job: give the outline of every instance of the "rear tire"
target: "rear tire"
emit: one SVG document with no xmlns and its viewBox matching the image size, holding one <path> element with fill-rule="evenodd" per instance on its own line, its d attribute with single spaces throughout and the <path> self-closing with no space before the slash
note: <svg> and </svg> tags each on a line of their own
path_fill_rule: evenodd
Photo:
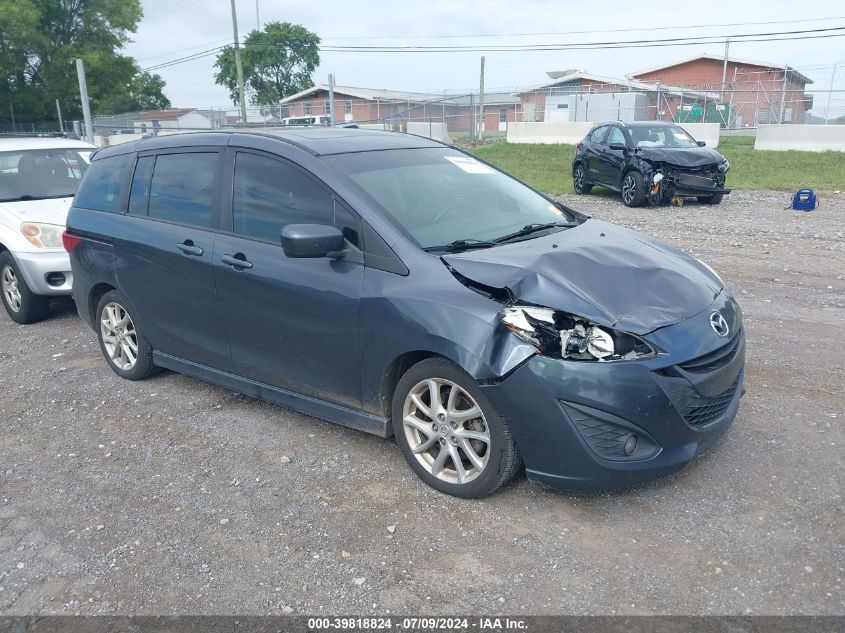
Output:
<svg viewBox="0 0 845 633">
<path fill-rule="evenodd" d="M 7 251 L 3 251 L 0 255 L 0 294 L 5 309 L 12 320 L 19 324 L 31 324 L 45 319 L 49 314 L 50 304 L 49 297 L 33 293 L 27 284 L 11 254 Z"/>
<path fill-rule="evenodd" d="M 510 429 L 472 377 L 452 363 L 442 358 L 430 358 L 413 365 L 399 380 L 392 399 L 391 416 L 396 441 L 409 466 L 424 482 L 440 492 L 467 499 L 485 497 L 509 481 L 523 465 Z"/>
<path fill-rule="evenodd" d="M 697 196 L 697 201 L 700 203 L 710 205 L 716 205 L 720 204 L 723 198 L 723 194 L 714 194 L 709 196 Z"/>
<path fill-rule="evenodd" d="M 621 191 L 623 203 L 629 207 L 639 207 L 643 204 L 645 197 L 645 188 L 643 176 L 640 172 L 631 170 L 625 174 L 622 181 Z"/>
<path fill-rule="evenodd" d="M 152 348 L 138 324 L 138 320 L 129 307 L 129 302 L 123 293 L 114 290 L 105 293 L 99 302 L 96 311 L 95 327 L 102 352 L 110 368 L 120 377 L 129 380 L 140 380 L 160 371 L 152 362 Z"/>
<path fill-rule="evenodd" d="M 573 170 L 573 185 L 575 193 L 581 195 L 590 193 L 592 189 L 592 184 L 589 183 L 586 178 L 586 172 L 582 164 L 578 163 Z"/>
</svg>

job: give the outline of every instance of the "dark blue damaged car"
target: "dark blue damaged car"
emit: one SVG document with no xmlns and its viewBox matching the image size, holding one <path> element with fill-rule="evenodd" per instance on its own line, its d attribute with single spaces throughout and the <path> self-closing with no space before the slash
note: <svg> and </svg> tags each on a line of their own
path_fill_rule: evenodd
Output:
<svg viewBox="0 0 845 633">
<path fill-rule="evenodd" d="M 525 466 L 528 478 L 554 487 L 598 489 L 627 487 L 677 470 L 725 434 L 736 414 L 743 391 L 745 341 L 740 308 L 717 274 L 704 263 L 640 233 L 586 217 L 459 150 L 416 136 L 353 129 L 317 129 L 262 133 L 202 133 L 150 138 L 96 152 L 71 208 L 64 242 L 72 261 L 75 299 L 81 316 L 96 332 L 107 363 L 121 377 L 137 381 L 163 367 L 353 428 L 395 439 L 410 467 L 429 485 L 452 496 L 479 497 L 494 491 Z"/>
</svg>

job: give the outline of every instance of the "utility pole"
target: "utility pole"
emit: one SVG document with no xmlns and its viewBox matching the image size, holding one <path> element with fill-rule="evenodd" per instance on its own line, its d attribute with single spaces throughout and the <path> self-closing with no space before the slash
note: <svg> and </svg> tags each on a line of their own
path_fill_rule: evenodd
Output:
<svg viewBox="0 0 845 633">
<path fill-rule="evenodd" d="M 333 74 L 329 74 L 328 78 L 329 82 L 329 106 L 330 126 L 333 127 L 335 126 L 335 112 L 334 89 L 334 79 Z"/>
<path fill-rule="evenodd" d="M 231 10 L 233 30 L 234 46 L 234 51 L 238 84 L 239 88 L 239 99 L 241 123 L 246 125 L 247 119 L 246 112 L 243 70 L 241 58 L 236 15 L 235 0 L 231 0 Z"/>
<path fill-rule="evenodd" d="M 59 127 L 60 133 L 64 133 L 63 123 L 61 110 L 59 101 L 60 100 L 56 99 L 56 105 L 58 117 Z"/>
<path fill-rule="evenodd" d="M 76 64 L 84 122 L 87 142 L 94 144 L 94 136 L 87 87 L 83 60 L 77 57 Z"/>
<path fill-rule="evenodd" d="M 831 79 L 828 97 L 827 104 L 825 110 L 825 124 L 828 123 L 831 98 L 834 86 L 834 81 L 836 73 L 837 63 L 834 63 L 832 71 Z"/>
<path fill-rule="evenodd" d="M 723 100 L 724 96 L 725 85 L 728 61 L 729 47 L 729 39 L 726 39 L 725 44 L 725 49 L 723 65 L 723 69 L 720 96 Z"/>
<path fill-rule="evenodd" d="M 256 0 L 255 4 L 256 6 L 256 25 L 257 30 L 261 30 L 260 16 L 259 11 L 259 0 Z"/>
<path fill-rule="evenodd" d="M 484 90 L 485 68 L 485 56 L 482 56 L 480 66 L 480 83 L 479 106 L 480 115 L 479 120 L 478 136 L 479 140 L 483 140 L 484 122 Z"/>
</svg>

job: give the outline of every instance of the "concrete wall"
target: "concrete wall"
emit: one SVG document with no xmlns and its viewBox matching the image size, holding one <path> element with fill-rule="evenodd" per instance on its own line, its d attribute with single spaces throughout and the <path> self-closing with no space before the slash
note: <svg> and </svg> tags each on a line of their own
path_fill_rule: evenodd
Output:
<svg viewBox="0 0 845 633">
<path fill-rule="evenodd" d="M 825 151 L 845 151 L 845 125 L 818 125 L 807 124 L 803 125 L 762 125 L 758 126 L 754 149 L 765 150 L 796 150 L 820 152 Z"/>
<path fill-rule="evenodd" d="M 509 122 L 507 128 L 507 142 L 512 143 L 566 144 L 574 144 L 582 140 L 594 123 L 588 122 Z"/>
<path fill-rule="evenodd" d="M 715 148 L 719 146 L 720 128 L 719 123 L 684 123 L 678 125 L 684 129 L 694 138 L 699 141 L 705 141 L 707 147 Z"/>
<path fill-rule="evenodd" d="M 446 124 L 442 123 L 415 122 L 409 121 L 406 128 L 408 133 L 427 137 L 448 144 L 452 143 L 448 133 Z"/>
</svg>

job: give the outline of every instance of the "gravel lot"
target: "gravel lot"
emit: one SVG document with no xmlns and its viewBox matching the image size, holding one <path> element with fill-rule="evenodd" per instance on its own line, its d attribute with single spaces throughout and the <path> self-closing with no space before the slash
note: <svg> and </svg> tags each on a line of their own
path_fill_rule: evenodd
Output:
<svg viewBox="0 0 845 633">
<path fill-rule="evenodd" d="M 0 614 L 440 613 L 587 614 L 844 614 L 843 477 L 845 194 L 829 195 L 812 214 L 784 210 L 790 196 L 773 192 L 736 192 L 720 206 L 628 210 L 614 197 L 594 195 L 565 200 L 582 211 L 645 231 L 695 254 L 718 269 L 744 308 L 748 333 L 747 393 L 734 426 L 724 440 L 682 472 L 645 487 L 614 494 L 574 495 L 545 490 L 521 478 L 487 501 L 467 502 L 433 492 L 411 474 L 393 443 L 275 407 L 167 371 L 140 384 L 121 381 L 105 366 L 93 335 L 76 316 L 72 302 L 60 302 L 52 319 L 26 328 L 0 317 Z"/>
</svg>

